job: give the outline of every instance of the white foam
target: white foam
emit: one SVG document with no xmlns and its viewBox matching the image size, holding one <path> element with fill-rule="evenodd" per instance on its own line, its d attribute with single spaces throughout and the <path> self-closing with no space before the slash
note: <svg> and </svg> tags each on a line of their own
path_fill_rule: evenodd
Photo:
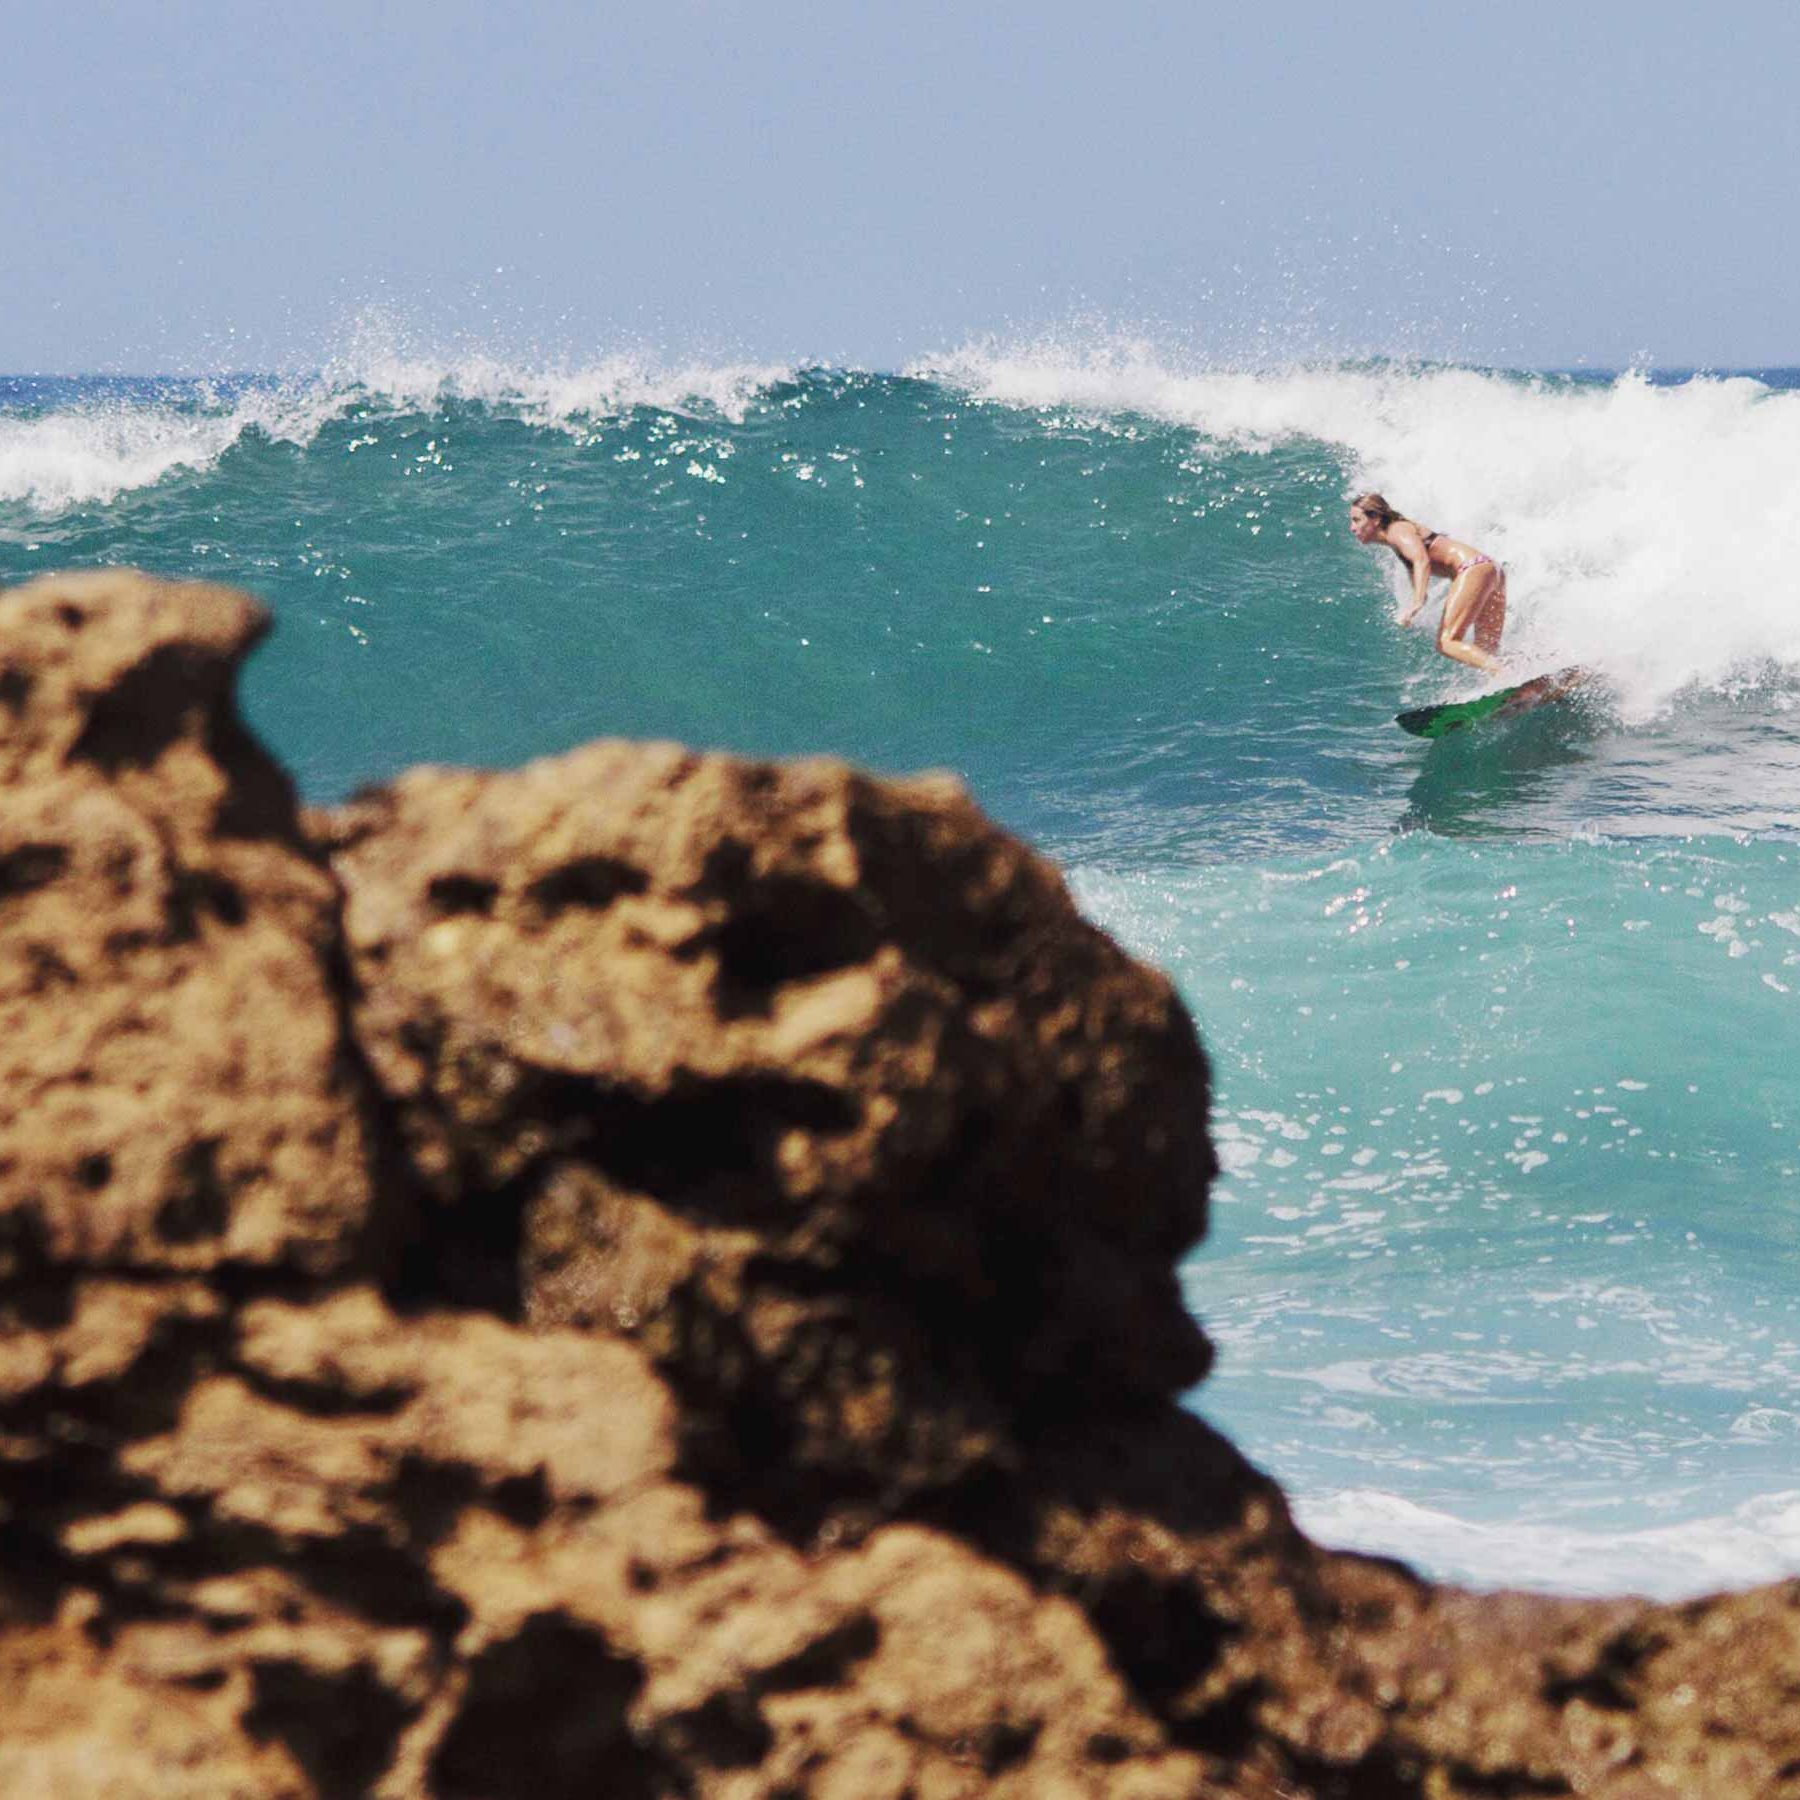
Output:
<svg viewBox="0 0 1800 1800">
<path fill-rule="evenodd" d="M 1291 1498 L 1300 1527 L 1322 1544 L 1400 1558 L 1430 1577 L 1486 1588 L 1511 1587 L 1570 1595 L 1638 1594 L 1669 1601 L 1800 1576 L 1800 1490 L 1759 1496 L 1725 1514 L 1633 1530 L 1585 1529 L 1570 1525 L 1519 1523 L 1501 1525 L 1470 1522 L 1385 1492 L 1358 1489 Z"/>
<path fill-rule="evenodd" d="M 1512 377 L 1459 368 L 1347 367 L 1238 372 L 1175 367 L 1142 342 L 1107 342 L 1085 347 L 1052 341 L 1020 347 L 977 343 L 914 369 L 989 401 L 1110 418 L 1135 414 L 1187 427 L 1212 446 L 1255 450 L 1306 438 L 1336 446 L 1345 464 L 1346 490 L 1377 487 L 1406 512 L 1489 550 L 1508 566 L 1513 607 L 1506 648 L 1522 664 L 1579 661 L 1608 675 L 1628 716 L 1647 716 L 1688 686 L 1728 688 L 1766 675 L 1769 664 L 1800 668 L 1800 392 L 1773 391 L 1755 380 L 1702 378 L 1660 387 L 1635 374 L 1602 385 Z"/>
<path fill-rule="evenodd" d="M 508 358 L 477 350 L 434 351 L 416 346 L 403 328 L 377 310 L 362 315 L 348 331 L 343 348 L 326 366 L 327 384 L 401 411 L 430 411 L 447 402 L 475 402 L 543 427 L 573 429 L 620 416 L 640 407 L 689 415 L 704 413 L 739 423 L 758 396 L 795 375 L 792 365 L 749 361 L 670 360 L 644 348 L 609 351 L 588 360 Z"/>
<path fill-rule="evenodd" d="M 208 470 L 248 433 L 305 446 L 334 418 L 432 413 L 454 402 L 475 403 L 541 428 L 583 433 L 639 408 L 740 422 L 758 397 L 795 374 L 789 365 L 744 362 L 668 361 L 638 349 L 604 354 L 589 361 L 542 364 L 472 352 L 440 354 L 418 350 L 383 320 L 371 316 L 348 331 L 342 348 L 320 372 L 220 392 L 203 382 L 170 382 L 158 388 L 92 394 L 49 412 L 0 412 L 0 502 L 22 503 L 37 514 L 53 515 L 76 505 L 105 505 L 127 492 L 148 488 L 177 472 Z"/>
<path fill-rule="evenodd" d="M 740 423 L 753 402 L 772 386 L 791 377 L 792 370 L 778 365 L 713 365 L 701 363 L 666 366 L 632 354 L 619 354 L 584 365 L 535 370 L 487 358 L 454 359 L 398 358 L 363 365 L 356 379 L 367 395 L 405 411 L 430 411 L 447 402 L 476 402 L 546 428 L 572 427 L 621 416 L 639 407 L 682 414 L 708 413 Z"/>
<path fill-rule="evenodd" d="M 77 505 L 106 504 L 126 492 L 151 486 L 178 470 L 206 470 L 252 429 L 271 439 L 305 444 L 347 401 L 314 382 L 260 385 L 225 400 L 198 384 L 174 384 L 153 394 L 91 396 L 69 407 L 39 414 L 0 414 L 0 501 L 22 502 L 37 513 L 51 515 Z"/>
</svg>

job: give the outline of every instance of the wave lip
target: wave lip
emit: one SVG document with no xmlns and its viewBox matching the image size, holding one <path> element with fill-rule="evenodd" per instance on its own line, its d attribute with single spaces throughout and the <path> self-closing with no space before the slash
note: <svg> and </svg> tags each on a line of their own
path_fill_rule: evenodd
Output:
<svg viewBox="0 0 1800 1800">
<path fill-rule="evenodd" d="M 694 362 L 671 364 L 627 352 L 564 368 L 539 368 L 484 356 L 438 359 L 364 347 L 312 375 L 231 383 L 165 380 L 91 388 L 69 401 L 0 407 L 0 500 L 49 518 L 78 507 L 103 506 L 179 473 L 206 473 L 249 435 L 308 448 L 328 425 L 345 416 L 432 417 L 452 405 L 468 405 L 542 429 L 582 434 L 596 425 L 644 409 L 742 422 L 756 401 L 796 374 L 788 365 Z"/>
<path fill-rule="evenodd" d="M 324 379 L 331 388 L 400 412 L 434 413 L 447 404 L 469 404 L 546 429 L 576 429 L 643 409 L 714 416 L 734 424 L 742 422 L 755 402 L 777 386 L 794 379 L 796 371 L 787 363 L 667 361 L 639 351 L 616 351 L 582 363 L 539 365 L 480 353 L 439 356 L 418 353 L 366 334 L 326 368 Z"/>
<path fill-rule="evenodd" d="M 253 381 L 228 391 L 208 382 L 164 381 L 87 393 L 68 405 L 0 412 L 0 503 L 11 502 L 47 518 L 80 506 L 105 506 L 129 492 L 150 488 L 176 472 L 205 472 L 250 433 L 304 447 L 348 404 L 347 397 L 313 382 Z"/>
</svg>

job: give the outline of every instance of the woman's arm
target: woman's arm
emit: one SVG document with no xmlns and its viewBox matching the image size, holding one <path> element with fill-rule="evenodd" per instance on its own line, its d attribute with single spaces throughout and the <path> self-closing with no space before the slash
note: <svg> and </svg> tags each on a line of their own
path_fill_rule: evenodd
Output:
<svg viewBox="0 0 1800 1800">
<path fill-rule="evenodd" d="M 1401 616 L 1401 625 L 1409 625 L 1426 604 L 1431 571 L 1430 558 L 1421 533 L 1410 520 L 1396 520 L 1388 529 L 1385 540 L 1408 564 L 1411 571 L 1413 591 L 1412 606 Z"/>
</svg>

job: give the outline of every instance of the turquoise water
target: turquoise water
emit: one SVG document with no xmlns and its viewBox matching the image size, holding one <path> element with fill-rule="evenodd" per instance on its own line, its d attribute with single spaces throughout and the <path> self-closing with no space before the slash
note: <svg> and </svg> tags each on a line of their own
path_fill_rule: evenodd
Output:
<svg viewBox="0 0 1800 1800">
<path fill-rule="evenodd" d="M 1181 983 L 1215 1060 L 1222 1177 L 1212 1235 L 1186 1276 L 1222 1357 L 1195 1403 L 1286 1484 L 1315 1532 L 1476 1581 L 1677 1593 L 1800 1570 L 1800 606 L 1800 395 L 1787 375 L 1669 380 L 1365 366 L 1246 373 L 1170 367 L 1129 345 L 1072 356 L 977 345 L 899 375 L 606 362 L 558 371 L 376 361 L 307 378 L 0 380 L 0 579 L 108 562 L 239 583 L 271 604 L 279 627 L 248 673 L 246 709 L 316 801 L 424 760 L 503 765 L 611 733 L 778 755 L 828 749 L 881 769 L 954 768 L 993 815 L 1061 860 L 1085 909 Z M 1395 623 L 1394 574 L 1343 529 L 1345 494 L 1365 483 L 1503 557 L 1513 590 L 1507 645 L 1524 670 L 1578 660 L 1604 677 L 1590 699 L 1430 745 L 1393 728 L 1396 709 L 1471 691 L 1472 681 Z"/>
</svg>

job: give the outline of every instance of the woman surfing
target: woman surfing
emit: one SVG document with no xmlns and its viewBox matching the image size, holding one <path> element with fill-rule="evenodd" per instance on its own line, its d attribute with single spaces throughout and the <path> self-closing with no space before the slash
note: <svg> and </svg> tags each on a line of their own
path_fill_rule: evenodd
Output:
<svg viewBox="0 0 1800 1800">
<path fill-rule="evenodd" d="M 1498 653 L 1506 615 L 1506 582 L 1504 570 L 1490 555 L 1443 533 L 1428 530 L 1399 514 L 1379 492 L 1360 494 L 1352 503 L 1348 522 L 1360 544 L 1388 546 L 1411 571 L 1413 602 L 1400 621 L 1409 625 L 1426 604 L 1428 584 L 1434 574 L 1450 577 L 1437 637 L 1437 648 L 1445 656 L 1492 674 L 1504 669 Z"/>
</svg>

